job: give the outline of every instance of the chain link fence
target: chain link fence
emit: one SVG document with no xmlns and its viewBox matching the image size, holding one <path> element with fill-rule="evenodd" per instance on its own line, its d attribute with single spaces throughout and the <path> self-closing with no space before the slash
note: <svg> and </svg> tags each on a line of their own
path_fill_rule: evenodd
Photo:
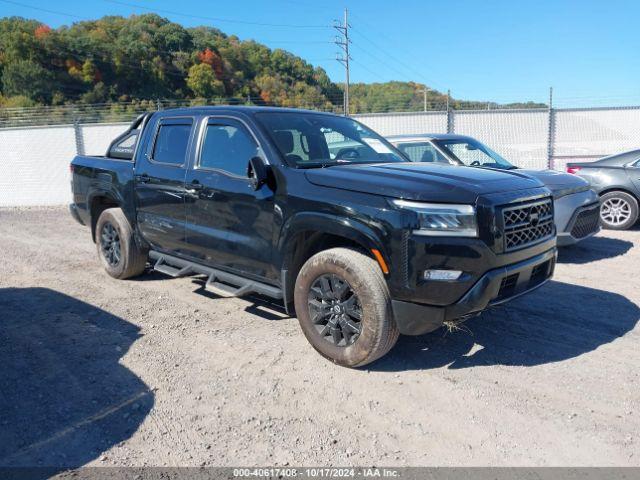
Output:
<svg viewBox="0 0 640 480">
<path fill-rule="evenodd" d="M 363 114 L 353 116 L 383 135 L 438 133 L 453 133 L 473 136 L 486 143 L 514 164 L 526 168 L 541 169 L 549 167 L 563 171 L 568 161 L 591 161 L 606 155 L 640 147 L 640 107 L 548 109 L 449 111 L 406 113 Z M 104 155 L 110 141 L 127 128 L 128 122 L 149 108 L 139 109 L 124 110 L 117 119 L 124 122 L 90 123 L 82 116 L 84 123 L 73 122 L 74 116 L 63 117 L 67 125 L 32 126 L 16 126 L 9 128 L 0 128 L 0 206 L 60 205 L 70 202 L 69 161 L 78 153 L 89 155 Z"/>
<path fill-rule="evenodd" d="M 398 114 L 367 114 L 354 116 L 359 120 L 384 135 L 439 133 L 452 133 L 473 136 L 487 144 L 513 163 L 523 168 L 564 170 L 568 162 L 592 161 L 607 155 L 640 148 L 640 106 L 606 108 L 479 110 L 472 111 L 456 110 L 445 112 L 433 112 Z"/>
</svg>

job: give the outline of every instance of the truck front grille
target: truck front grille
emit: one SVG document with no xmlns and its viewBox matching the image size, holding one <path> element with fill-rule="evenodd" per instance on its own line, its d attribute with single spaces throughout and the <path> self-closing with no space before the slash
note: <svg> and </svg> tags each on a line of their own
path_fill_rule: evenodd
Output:
<svg viewBox="0 0 640 480">
<path fill-rule="evenodd" d="M 502 212 L 502 216 L 504 232 L 504 251 L 510 251 L 526 247 L 539 242 L 553 235 L 553 204 L 551 198 L 546 198 L 542 200 L 503 207 Z"/>
<path fill-rule="evenodd" d="M 583 211 L 579 213 L 573 226 L 570 233 L 574 238 L 579 239 L 583 238 L 597 231 L 600 220 L 599 205 L 597 205 L 592 208 Z"/>
</svg>

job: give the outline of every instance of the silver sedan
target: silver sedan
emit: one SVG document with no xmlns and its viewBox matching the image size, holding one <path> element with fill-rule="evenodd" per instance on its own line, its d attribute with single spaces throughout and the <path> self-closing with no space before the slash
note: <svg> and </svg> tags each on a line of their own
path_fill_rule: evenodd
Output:
<svg viewBox="0 0 640 480">
<path fill-rule="evenodd" d="M 566 173 L 549 170 L 531 170 L 519 169 L 519 171 L 542 181 L 551 191 L 554 197 L 555 221 L 559 246 L 570 245 L 593 235 L 600 230 L 599 208 L 599 197 L 590 187 L 588 182 Z M 415 135 L 388 136 L 387 139 L 399 149 L 410 161 L 423 162 L 440 162 L 464 166 L 513 170 L 518 168 L 485 145 L 471 137 L 451 134 L 424 134 Z"/>
</svg>

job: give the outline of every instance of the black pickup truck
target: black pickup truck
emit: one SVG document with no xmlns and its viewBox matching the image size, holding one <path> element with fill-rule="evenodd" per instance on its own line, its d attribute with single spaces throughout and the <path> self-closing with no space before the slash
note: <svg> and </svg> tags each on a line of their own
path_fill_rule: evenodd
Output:
<svg viewBox="0 0 640 480">
<path fill-rule="evenodd" d="M 556 257 L 553 202 L 549 191 L 537 180 L 520 173 L 410 162 L 386 140 L 353 119 L 324 113 L 289 109 L 249 107 L 203 107 L 161 111 L 141 116 L 110 147 L 106 157 L 78 156 L 72 162 L 73 217 L 90 228 L 103 266 L 112 277 L 123 279 L 143 274 L 149 262 L 154 269 L 174 277 L 197 274 L 208 276 L 206 287 L 221 296 L 263 295 L 281 300 L 288 312 L 295 312 L 305 336 L 318 352 L 342 366 L 357 367 L 378 359 L 392 348 L 400 334 L 417 335 L 463 320 L 542 285 L 552 276 Z"/>
</svg>

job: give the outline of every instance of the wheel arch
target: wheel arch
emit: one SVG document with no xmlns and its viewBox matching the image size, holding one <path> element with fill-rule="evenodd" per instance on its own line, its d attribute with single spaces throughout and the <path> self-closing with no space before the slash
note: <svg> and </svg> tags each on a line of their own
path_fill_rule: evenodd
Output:
<svg viewBox="0 0 640 480">
<path fill-rule="evenodd" d="M 640 204 L 640 196 L 629 189 L 630 188 L 618 186 L 614 186 L 612 187 L 608 187 L 598 192 L 599 197 L 601 197 L 605 195 L 606 194 L 616 192 L 622 192 L 627 194 L 631 196 Z"/>
<path fill-rule="evenodd" d="M 384 262 L 389 262 L 379 235 L 372 229 L 363 223 L 352 219 L 325 214 L 311 213 L 296 214 L 283 228 L 277 251 L 282 253 L 280 259 L 283 295 L 287 310 L 293 299 L 293 290 L 297 276 L 303 264 L 312 256 L 321 251 L 337 247 L 353 248 L 380 262 L 372 250 L 378 250 Z"/>
<path fill-rule="evenodd" d="M 94 242 L 95 242 L 95 230 L 98 218 L 103 211 L 109 208 L 122 208 L 123 203 L 121 198 L 116 194 L 110 191 L 102 190 L 96 190 L 89 195 L 87 202 L 91 223 L 91 235 Z"/>
</svg>

